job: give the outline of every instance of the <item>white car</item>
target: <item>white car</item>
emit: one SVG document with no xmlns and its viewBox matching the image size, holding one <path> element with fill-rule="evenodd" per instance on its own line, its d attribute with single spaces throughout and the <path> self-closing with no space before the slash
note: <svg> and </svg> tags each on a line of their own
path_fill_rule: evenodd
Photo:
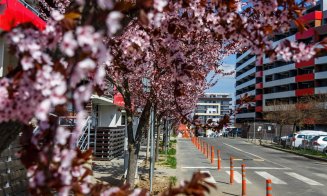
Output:
<svg viewBox="0 0 327 196">
<path fill-rule="evenodd" d="M 321 136 L 317 139 L 316 143 L 317 141 L 315 148 L 316 149 L 319 151 L 323 152 L 323 153 L 327 154 L 327 136 Z"/>
<path fill-rule="evenodd" d="M 304 139 L 308 137 L 308 136 L 312 137 L 310 136 L 324 135 L 327 133 L 323 131 L 306 130 L 301 131 L 297 132 L 293 138 L 293 142 L 292 146 L 297 147 L 301 147 L 302 145 L 303 138 Z"/>
</svg>

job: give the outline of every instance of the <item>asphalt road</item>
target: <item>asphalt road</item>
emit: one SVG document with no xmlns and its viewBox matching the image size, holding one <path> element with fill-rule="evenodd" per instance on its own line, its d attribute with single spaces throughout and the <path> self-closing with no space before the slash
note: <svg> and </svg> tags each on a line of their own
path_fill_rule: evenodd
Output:
<svg viewBox="0 0 327 196">
<path fill-rule="evenodd" d="M 214 148 L 215 154 L 214 164 L 211 164 L 209 159 L 205 156 L 194 146 L 190 140 L 182 139 L 178 139 L 177 160 L 177 167 L 179 172 L 177 176 L 179 180 L 190 179 L 194 171 L 208 172 L 211 176 L 210 181 L 216 183 L 218 190 L 210 193 L 210 195 L 241 195 L 241 164 L 246 164 L 247 192 L 247 196 L 257 196 L 266 194 L 266 179 L 269 178 L 273 181 L 272 187 L 274 196 L 327 196 L 327 162 L 318 161 L 292 154 L 276 150 L 255 145 L 247 142 L 243 139 L 219 138 L 200 138 Z M 229 185 L 229 161 L 231 155 L 234 159 L 235 174 L 234 185 Z M 221 149 L 222 168 L 219 172 L 217 169 L 217 149 Z"/>
</svg>

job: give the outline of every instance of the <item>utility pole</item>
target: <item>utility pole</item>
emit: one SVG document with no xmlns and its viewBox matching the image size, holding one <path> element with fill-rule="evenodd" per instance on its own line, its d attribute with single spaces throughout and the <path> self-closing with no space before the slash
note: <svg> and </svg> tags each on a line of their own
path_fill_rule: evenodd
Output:
<svg viewBox="0 0 327 196">
<path fill-rule="evenodd" d="M 128 140 L 127 125 L 127 119 L 125 116 L 125 130 L 124 145 L 124 177 L 126 180 L 128 165 L 128 160 L 129 156 L 128 151 Z"/>
<path fill-rule="evenodd" d="M 151 143 L 150 152 L 151 150 L 150 157 L 150 176 L 149 174 L 150 178 L 150 193 L 152 193 L 153 183 L 154 167 L 154 161 L 155 163 L 154 156 L 154 128 L 155 124 L 154 109 L 155 108 L 151 107 L 151 112 L 150 116 L 151 122 L 151 134 L 150 132 L 151 138 Z"/>
<path fill-rule="evenodd" d="M 149 158 L 149 150 L 150 142 L 150 138 L 151 130 L 150 132 L 151 127 L 151 123 L 152 121 L 151 120 L 151 116 L 149 121 L 150 121 L 149 125 L 150 125 L 149 127 L 148 125 L 147 140 L 146 154 L 146 158 L 145 162 L 146 166 Z"/>
</svg>

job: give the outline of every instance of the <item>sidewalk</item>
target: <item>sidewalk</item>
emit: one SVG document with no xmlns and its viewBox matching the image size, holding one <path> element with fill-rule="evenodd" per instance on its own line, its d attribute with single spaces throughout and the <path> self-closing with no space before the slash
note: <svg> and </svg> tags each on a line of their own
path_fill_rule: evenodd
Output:
<svg viewBox="0 0 327 196">
<path fill-rule="evenodd" d="M 124 160 L 123 156 L 122 156 L 109 161 L 93 161 L 92 166 L 94 178 L 94 182 L 102 182 L 108 184 L 112 186 L 121 186 L 124 182 Z M 135 183 L 142 187 L 147 186 L 146 184 L 148 180 L 149 168 L 149 163 L 145 166 L 146 150 L 146 146 L 141 146 L 139 154 L 138 167 L 138 174 Z M 155 175 L 153 184 L 162 184 L 161 190 L 162 189 L 168 188 L 167 182 L 163 182 L 163 180 L 168 178 L 172 176 L 176 176 L 176 169 L 166 168 L 156 164 L 154 173 Z"/>
<path fill-rule="evenodd" d="M 101 182 L 107 183 L 113 186 L 120 186 L 123 184 L 124 180 L 124 156 L 120 156 L 122 157 L 115 158 L 109 161 L 99 161 L 93 160 L 92 165 L 94 179 L 97 182 L 103 181 Z M 138 166 L 139 165 L 145 160 L 146 154 L 146 148 L 145 146 L 141 146 L 139 154 Z M 141 171 L 139 168 L 139 176 Z"/>
</svg>

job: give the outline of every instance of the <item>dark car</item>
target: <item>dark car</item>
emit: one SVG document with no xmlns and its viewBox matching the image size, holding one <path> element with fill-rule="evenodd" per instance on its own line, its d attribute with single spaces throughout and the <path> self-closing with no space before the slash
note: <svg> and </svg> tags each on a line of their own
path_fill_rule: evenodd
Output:
<svg viewBox="0 0 327 196">
<path fill-rule="evenodd" d="M 242 129 L 240 128 L 231 128 L 231 129 L 228 134 L 230 136 L 234 137 L 238 137 L 242 135 Z"/>
</svg>

